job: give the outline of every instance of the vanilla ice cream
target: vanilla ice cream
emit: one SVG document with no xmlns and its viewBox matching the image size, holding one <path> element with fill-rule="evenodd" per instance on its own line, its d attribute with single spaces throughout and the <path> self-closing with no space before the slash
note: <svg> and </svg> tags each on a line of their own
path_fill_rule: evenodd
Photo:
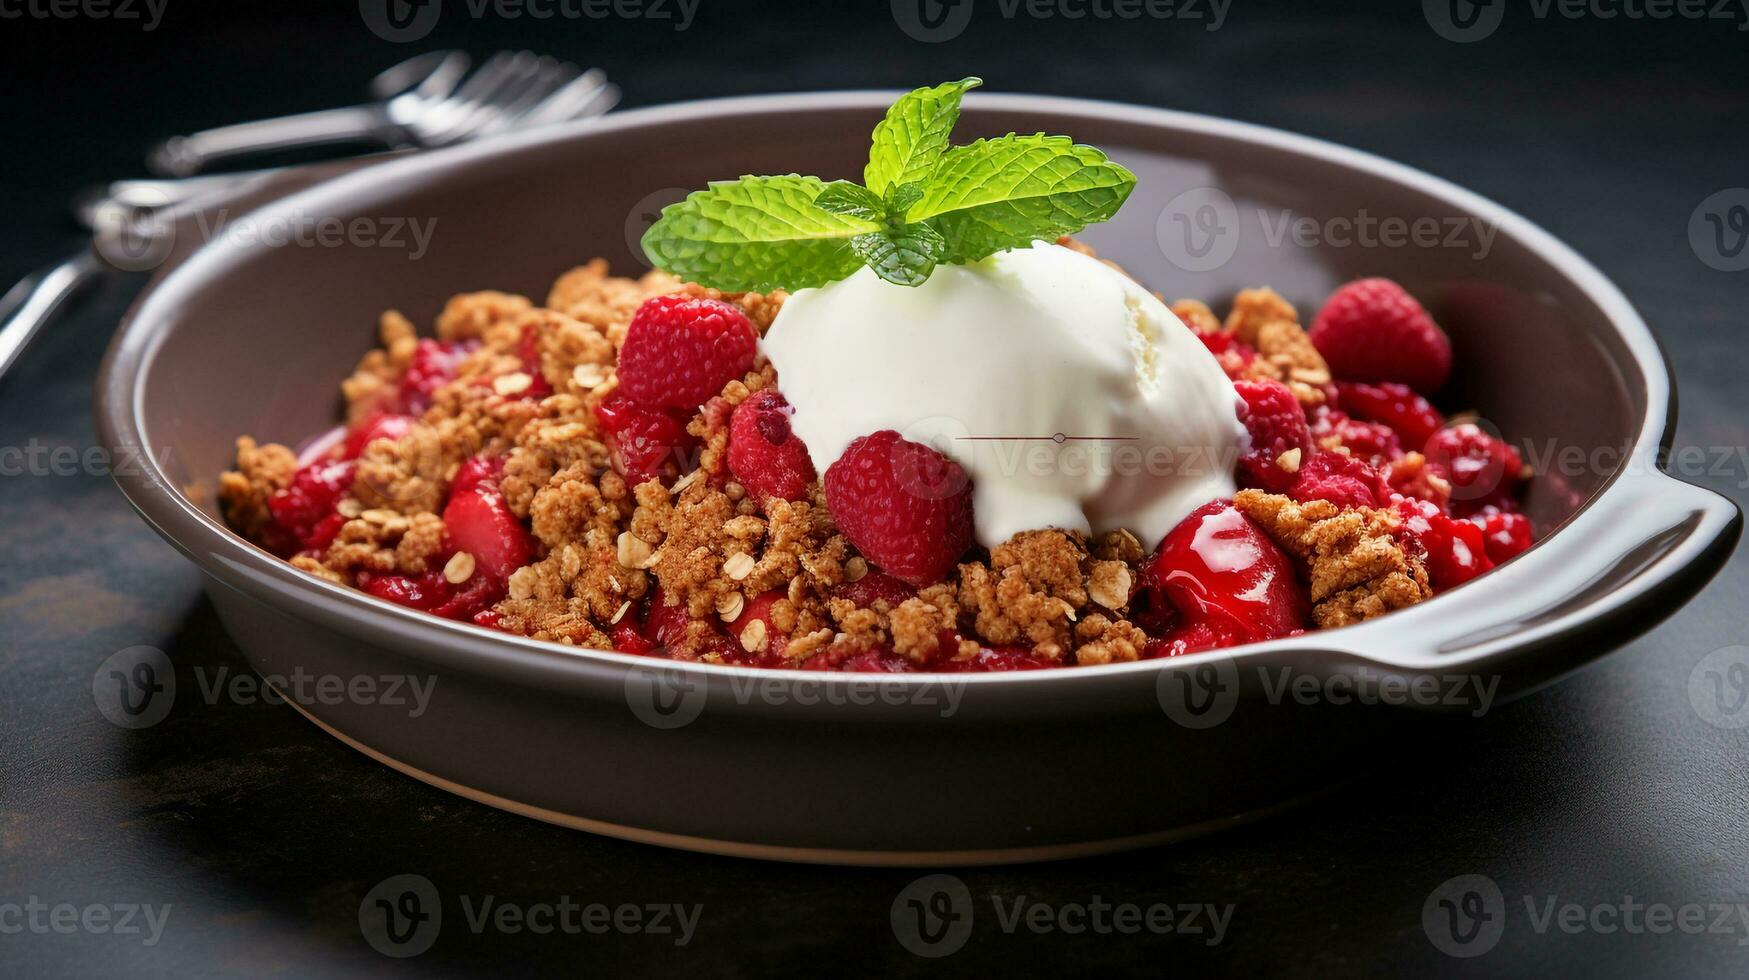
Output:
<svg viewBox="0 0 1749 980">
<path fill-rule="evenodd" d="M 792 426 L 822 476 L 855 438 L 889 428 L 956 459 L 971 479 L 978 543 L 992 548 L 1020 531 L 1051 527 L 1095 533 L 1126 527 L 1151 548 L 1198 505 L 1235 494 L 1232 467 L 1246 440 L 1234 387 L 1200 341 L 1159 300 L 1115 269 L 1067 248 L 1041 242 L 968 265 L 939 267 L 917 288 L 886 283 L 865 267 L 841 282 L 792 294 L 761 343 L 795 412 Z"/>
</svg>

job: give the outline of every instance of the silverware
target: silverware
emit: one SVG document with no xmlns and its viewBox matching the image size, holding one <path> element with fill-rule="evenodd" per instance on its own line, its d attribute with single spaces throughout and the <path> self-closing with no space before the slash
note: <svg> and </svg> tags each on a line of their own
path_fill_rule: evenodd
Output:
<svg viewBox="0 0 1749 980">
<path fill-rule="evenodd" d="M 238 124 L 171 138 L 150 151 L 147 167 L 157 174 L 180 177 L 195 175 L 215 163 L 249 153 L 342 143 L 366 143 L 388 148 L 434 148 L 514 128 L 573 118 L 585 107 L 604 101 L 603 111 L 617 101 L 617 91 L 598 68 L 584 71 L 570 64 L 526 51 L 496 53 L 470 75 L 468 57 L 459 50 L 426 54 L 391 68 L 371 83 L 375 100 L 364 104 Z"/>
<path fill-rule="evenodd" d="M 287 167 L 169 179 L 120 181 L 75 197 L 74 212 L 81 224 L 95 232 L 91 246 L 23 278 L 0 299 L 0 377 L 14 364 L 33 336 L 77 295 L 107 269 L 142 272 L 161 263 L 169 251 L 170 231 L 179 217 L 215 207 L 244 195 L 263 179 L 283 172 Z M 524 52 L 497 55 L 457 89 L 453 81 L 431 82 L 453 64 L 453 51 L 406 61 L 378 77 L 378 84 L 412 85 L 412 89 L 388 101 L 415 96 L 427 107 L 418 112 L 419 147 L 434 147 L 600 115 L 617 103 L 620 91 L 598 70 L 581 71 L 574 66 Z M 429 83 L 430 92 L 448 86 L 449 94 L 433 97 L 415 94 Z"/>
</svg>

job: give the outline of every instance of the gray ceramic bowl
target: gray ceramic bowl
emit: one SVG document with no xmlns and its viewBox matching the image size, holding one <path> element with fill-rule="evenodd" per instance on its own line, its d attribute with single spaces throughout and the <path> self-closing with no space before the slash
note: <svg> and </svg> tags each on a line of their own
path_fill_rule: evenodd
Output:
<svg viewBox="0 0 1749 980">
<path fill-rule="evenodd" d="M 480 801 L 573 827 L 672 846 L 790 860 L 913 864 L 1012 861 L 1114 850 L 1207 831 L 1328 789 L 1439 718 L 1524 693 L 1615 647 L 1677 609 L 1720 567 L 1741 524 L 1731 502 L 1663 475 L 1657 460 L 1673 429 L 1672 380 L 1647 326 L 1599 271 L 1525 219 L 1436 178 L 1355 151 L 1259 127 L 1152 109 L 1048 98 L 974 95 L 960 132 L 1064 131 L 1108 149 L 1141 177 L 1120 217 L 1086 237 L 1164 294 L 1222 299 L 1241 286 L 1270 283 L 1306 310 L 1350 277 L 1391 275 L 1422 297 L 1455 339 L 1461 369 L 1452 405 L 1477 407 L 1517 443 L 1614 452 L 1543 473 L 1528 500 L 1544 538 L 1520 559 L 1428 603 L 1361 626 L 1172 661 L 952 679 L 763 673 L 564 648 L 434 619 L 307 577 L 241 540 L 219 519 L 212 490 L 240 432 L 292 443 L 336 421 L 335 385 L 372 341 L 376 314 L 393 306 L 426 323 L 451 293 L 490 287 L 541 295 L 558 272 L 596 254 L 632 270 L 639 220 L 682 189 L 752 171 L 855 176 L 887 92 L 717 100 L 625 113 L 592 124 L 389 162 L 268 202 L 240 228 L 290 227 L 324 218 L 437 221 L 427 252 L 414 262 L 405 248 L 277 244 L 239 233 L 211 243 L 160 279 L 134 309 L 109 353 L 97 390 L 104 442 L 156 462 L 117 479 L 142 516 L 210 575 L 213 604 L 254 667 L 286 688 L 311 677 L 297 706 L 331 733 L 400 771 Z M 1397 249 L 1342 242 L 1367 216 L 1433 220 L 1439 242 Z M 334 697 L 334 682 L 411 676 L 435 681 L 423 713 L 362 688 Z M 1342 684 L 1383 680 L 1377 704 L 1348 703 Z M 1281 238 L 1282 214 L 1314 221 L 1312 242 Z"/>
</svg>

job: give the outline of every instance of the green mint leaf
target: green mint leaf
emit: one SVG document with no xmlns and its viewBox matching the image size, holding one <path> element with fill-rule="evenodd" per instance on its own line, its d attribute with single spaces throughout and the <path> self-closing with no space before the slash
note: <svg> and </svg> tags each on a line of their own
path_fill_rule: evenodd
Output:
<svg viewBox="0 0 1749 980">
<path fill-rule="evenodd" d="M 930 176 L 921 198 L 904 215 L 909 222 L 926 221 L 944 237 L 947 246 L 939 262 L 960 263 L 975 261 L 1000 250 L 1025 246 L 1038 239 L 1050 240 L 1112 217 L 1134 188 L 1136 176 L 1095 148 L 1073 143 L 1069 136 L 1014 135 L 978 141 L 947 150 Z"/>
<path fill-rule="evenodd" d="M 924 192 L 924 183 L 918 182 L 891 185 L 885 195 L 885 206 L 888 214 L 895 220 L 902 222 L 904 214 L 920 200 Z"/>
<path fill-rule="evenodd" d="M 934 270 L 946 245 L 939 233 L 928 225 L 912 224 L 893 231 L 879 231 L 858 236 L 850 242 L 858 258 L 884 280 L 898 285 L 913 287 L 923 284 Z"/>
<path fill-rule="evenodd" d="M 982 84 L 981 79 L 970 77 L 958 81 L 914 90 L 897 100 L 874 130 L 863 182 L 876 196 L 884 196 L 889 186 L 924 180 L 946 151 L 951 132 L 958 119 L 962 97 L 966 91 Z"/>
<path fill-rule="evenodd" d="M 842 180 L 828 183 L 815 199 L 814 206 L 833 214 L 842 215 L 878 223 L 886 221 L 889 213 L 888 205 L 878 196 L 861 185 Z"/>
<path fill-rule="evenodd" d="M 848 276 L 863 263 L 850 243 L 855 237 L 881 230 L 878 222 L 827 212 L 814 204 L 827 185 L 818 178 L 793 175 L 761 177 L 746 176 L 734 181 L 719 181 L 666 208 L 642 238 L 642 246 L 651 263 L 682 278 L 725 291 L 767 291 L 778 288 L 796 289 L 822 285 Z"/>
</svg>

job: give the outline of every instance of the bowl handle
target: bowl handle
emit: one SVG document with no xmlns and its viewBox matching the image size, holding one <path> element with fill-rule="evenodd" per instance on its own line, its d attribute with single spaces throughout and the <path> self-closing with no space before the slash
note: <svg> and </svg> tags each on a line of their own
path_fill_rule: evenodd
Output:
<svg viewBox="0 0 1749 980">
<path fill-rule="evenodd" d="M 1343 644 L 1352 654 L 1415 672 L 1475 671 L 1511 654 L 1512 688 L 1534 687 L 1648 630 L 1697 593 L 1721 567 L 1741 534 L 1742 517 L 1737 505 L 1720 494 L 1677 480 L 1648 464 L 1630 468 L 1595 502 L 1524 555 L 1422 607 L 1355 628 Z"/>
</svg>

